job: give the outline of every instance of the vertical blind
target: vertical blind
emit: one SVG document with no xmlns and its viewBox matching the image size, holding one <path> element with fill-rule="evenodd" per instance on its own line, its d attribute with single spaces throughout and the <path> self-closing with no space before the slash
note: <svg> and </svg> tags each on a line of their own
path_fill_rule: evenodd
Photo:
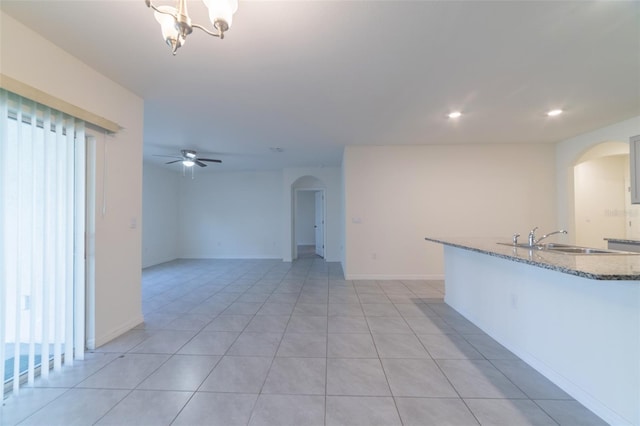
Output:
<svg viewBox="0 0 640 426">
<path fill-rule="evenodd" d="M 84 123 L 77 119 L 0 89 L 0 362 L 0 375 L 3 379 L 0 396 L 4 397 L 5 389 L 10 383 L 16 395 L 23 381 L 33 384 L 38 370 L 43 377 L 48 376 L 51 364 L 56 371 L 84 357 L 84 273 L 85 173 L 85 146 Z"/>
</svg>

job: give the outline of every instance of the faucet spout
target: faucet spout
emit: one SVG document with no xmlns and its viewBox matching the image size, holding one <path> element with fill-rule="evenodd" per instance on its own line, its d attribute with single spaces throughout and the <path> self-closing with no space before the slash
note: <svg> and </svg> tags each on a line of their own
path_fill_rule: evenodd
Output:
<svg viewBox="0 0 640 426">
<path fill-rule="evenodd" d="M 543 240 L 550 236 L 557 234 L 567 234 L 567 231 L 565 230 L 557 230 L 559 231 L 554 231 L 550 233 L 546 234 L 542 236 L 536 240 L 534 238 L 534 244 L 538 244 Z"/>
</svg>

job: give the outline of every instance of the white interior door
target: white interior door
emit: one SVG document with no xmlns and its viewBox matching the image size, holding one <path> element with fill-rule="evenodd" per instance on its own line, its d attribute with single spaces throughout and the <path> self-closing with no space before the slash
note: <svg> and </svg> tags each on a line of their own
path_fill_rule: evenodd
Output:
<svg viewBox="0 0 640 426">
<path fill-rule="evenodd" d="M 316 254 L 324 258 L 324 191 L 315 191 L 315 224 L 314 226 L 315 230 L 315 250 Z"/>
</svg>

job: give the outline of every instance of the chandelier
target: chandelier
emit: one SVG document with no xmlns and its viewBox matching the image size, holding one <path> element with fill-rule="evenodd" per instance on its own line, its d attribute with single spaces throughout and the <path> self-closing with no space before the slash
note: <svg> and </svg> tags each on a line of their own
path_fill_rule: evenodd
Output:
<svg viewBox="0 0 640 426">
<path fill-rule="evenodd" d="M 177 0 L 176 7 L 164 5 L 157 6 L 151 3 L 151 0 L 145 0 L 147 7 L 153 9 L 156 20 L 160 23 L 163 36 L 167 44 L 171 47 L 174 56 L 178 48 L 185 44 L 186 38 L 193 30 L 193 28 L 198 28 L 208 34 L 215 37 L 224 38 L 224 33 L 230 29 L 232 22 L 232 16 L 237 11 L 238 5 L 238 0 L 203 0 L 209 11 L 209 16 L 214 28 L 214 32 L 198 24 L 192 23 L 188 13 L 186 0 Z"/>
</svg>

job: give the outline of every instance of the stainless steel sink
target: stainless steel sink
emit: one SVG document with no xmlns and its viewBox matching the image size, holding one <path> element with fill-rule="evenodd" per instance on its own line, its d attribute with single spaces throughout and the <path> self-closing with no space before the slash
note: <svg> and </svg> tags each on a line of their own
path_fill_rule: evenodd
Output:
<svg viewBox="0 0 640 426">
<path fill-rule="evenodd" d="M 540 245 L 541 248 L 546 249 L 554 249 L 573 248 L 583 248 L 585 247 L 581 247 L 572 245 L 556 243 L 546 243 L 548 244 Z"/>
<path fill-rule="evenodd" d="M 502 245 L 519 248 L 524 248 L 532 250 L 539 250 L 543 249 L 543 245 L 537 245 L 531 246 L 525 243 L 520 243 L 516 244 L 499 242 L 496 244 Z"/>
<path fill-rule="evenodd" d="M 522 248 L 532 250 L 538 250 L 558 253 L 582 255 L 596 255 L 600 254 L 617 255 L 632 255 L 637 253 L 613 250 L 595 248 L 585 247 L 563 244 L 551 243 L 531 246 L 525 243 L 514 244 L 504 243 L 497 243 L 499 244 L 518 248 Z"/>
<path fill-rule="evenodd" d="M 572 254 L 600 254 L 621 255 L 625 255 L 634 254 L 631 252 L 620 251 L 614 250 L 604 249 L 576 246 L 564 244 L 550 243 L 541 246 L 541 250 L 556 252 Z"/>
<path fill-rule="evenodd" d="M 581 247 L 563 247 L 547 248 L 545 247 L 541 249 L 543 250 L 557 252 L 575 254 L 621 254 L 617 252 L 604 249 L 600 249 Z"/>
</svg>

